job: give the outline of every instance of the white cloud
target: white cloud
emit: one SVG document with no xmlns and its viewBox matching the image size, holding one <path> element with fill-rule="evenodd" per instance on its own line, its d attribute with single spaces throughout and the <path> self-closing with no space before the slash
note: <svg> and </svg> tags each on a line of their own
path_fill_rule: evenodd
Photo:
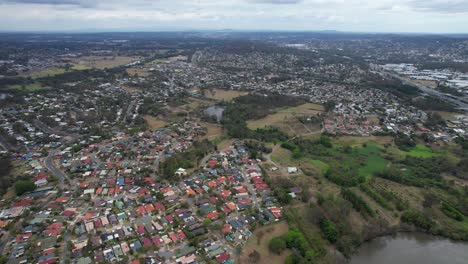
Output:
<svg viewBox="0 0 468 264">
<path fill-rule="evenodd" d="M 0 30 L 85 30 L 91 28 L 106 30 L 119 29 L 169 30 L 174 29 L 218 29 L 222 28 L 243 29 L 319 30 L 332 29 L 347 31 L 374 31 L 428 32 L 432 31 L 443 32 L 460 32 L 467 31 L 468 17 L 468 0 L 349 0 L 190 0 L 34 0 L 0 0 Z"/>
</svg>

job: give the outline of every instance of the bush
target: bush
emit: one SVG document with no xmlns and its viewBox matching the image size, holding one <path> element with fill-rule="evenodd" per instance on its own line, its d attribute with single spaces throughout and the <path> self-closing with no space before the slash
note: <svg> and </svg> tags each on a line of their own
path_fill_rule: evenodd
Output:
<svg viewBox="0 0 468 264">
<path fill-rule="evenodd" d="M 375 213 L 363 199 L 352 191 L 348 189 L 343 188 L 341 192 L 343 198 L 347 200 L 352 204 L 354 209 L 361 213 L 364 217 L 369 216 L 373 217 L 374 215 L 375 217 Z"/>
<path fill-rule="evenodd" d="M 444 202 L 442 202 L 442 206 L 441 208 L 442 212 L 448 216 L 449 217 L 454 219 L 458 221 L 463 221 L 464 217 L 459 211 L 450 205 Z"/>
<path fill-rule="evenodd" d="M 320 228 L 322 231 L 326 239 L 332 243 L 334 243 L 337 241 L 338 237 L 338 232 L 335 224 L 331 221 L 325 218 L 320 221 Z"/>
<path fill-rule="evenodd" d="M 371 187 L 367 184 L 361 184 L 360 187 L 360 189 L 368 195 L 375 201 L 384 208 L 389 210 L 393 210 L 392 206 L 388 203 L 386 199 L 378 193 L 371 189 Z"/>
<path fill-rule="evenodd" d="M 274 237 L 276 238 L 272 238 L 269 243 L 269 249 L 270 251 L 279 255 L 282 251 L 286 249 L 286 242 L 280 237 Z"/>
<path fill-rule="evenodd" d="M 34 183 L 30 180 L 21 180 L 16 183 L 15 184 L 15 193 L 19 196 L 27 192 L 33 191 L 35 188 L 36 187 Z"/>
<path fill-rule="evenodd" d="M 401 217 L 401 220 L 406 223 L 411 224 L 412 224 L 417 227 L 427 230 L 429 230 L 434 227 L 435 224 L 428 218 L 423 215 L 419 212 L 414 210 L 408 210 L 403 213 Z"/>
</svg>

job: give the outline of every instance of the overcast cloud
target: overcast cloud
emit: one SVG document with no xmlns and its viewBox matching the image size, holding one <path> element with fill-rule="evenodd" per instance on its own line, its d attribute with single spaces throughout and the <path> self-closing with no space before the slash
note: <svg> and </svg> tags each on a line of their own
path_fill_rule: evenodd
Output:
<svg viewBox="0 0 468 264">
<path fill-rule="evenodd" d="M 84 31 L 95 30 L 102 31 L 135 30 L 148 31 L 171 30 L 215 29 L 260 30 L 334 30 L 364 32 L 422 32 L 445 33 L 468 33 L 468 0 L 268 0 L 0 0 L 0 31 Z"/>
</svg>

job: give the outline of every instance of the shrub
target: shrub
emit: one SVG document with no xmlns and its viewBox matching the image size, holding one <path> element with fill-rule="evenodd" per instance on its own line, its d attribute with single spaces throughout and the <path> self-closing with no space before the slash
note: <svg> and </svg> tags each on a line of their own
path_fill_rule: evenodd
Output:
<svg viewBox="0 0 468 264">
<path fill-rule="evenodd" d="M 449 217 L 454 219 L 458 221 L 463 221 L 464 217 L 459 211 L 450 205 L 444 202 L 442 202 L 442 206 L 441 208 L 442 212 L 448 216 Z"/>
<path fill-rule="evenodd" d="M 334 243 L 337 241 L 338 237 L 338 232 L 335 224 L 331 221 L 325 218 L 320 221 L 320 227 L 326 239 L 332 243 Z"/>
<path fill-rule="evenodd" d="M 429 230 L 434 227 L 435 224 L 428 218 L 423 215 L 419 212 L 414 210 L 408 210 L 403 213 L 401 217 L 401 220 L 406 223 L 415 225 L 417 227 L 427 230 Z"/>
<path fill-rule="evenodd" d="M 274 237 L 276 238 L 272 238 L 269 243 L 269 247 L 270 251 L 279 255 L 285 248 L 286 250 L 286 242 L 280 237 Z"/>
<path fill-rule="evenodd" d="M 18 196 L 23 194 L 34 190 L 36 186 L 35 185 L 31 180 L 19 180 L 21 181 L 16 182 L 14 188 L 15 186 L 15 192 Z"/>
</svg>

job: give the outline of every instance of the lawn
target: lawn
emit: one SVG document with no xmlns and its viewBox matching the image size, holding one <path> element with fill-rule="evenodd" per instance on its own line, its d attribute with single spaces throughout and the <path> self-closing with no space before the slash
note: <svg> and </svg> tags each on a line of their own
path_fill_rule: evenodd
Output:
<svg viewBox="0 0 468 264">
<path fill-rule="evenodd" d="M 426 158 L 428 158 L 439 155 L 432 150 L 432 149 L 424 145 L 419 144 L 414 147 L 414 148 L 407 152 L 407 155 L 415 157 Z"/>
</svg>

